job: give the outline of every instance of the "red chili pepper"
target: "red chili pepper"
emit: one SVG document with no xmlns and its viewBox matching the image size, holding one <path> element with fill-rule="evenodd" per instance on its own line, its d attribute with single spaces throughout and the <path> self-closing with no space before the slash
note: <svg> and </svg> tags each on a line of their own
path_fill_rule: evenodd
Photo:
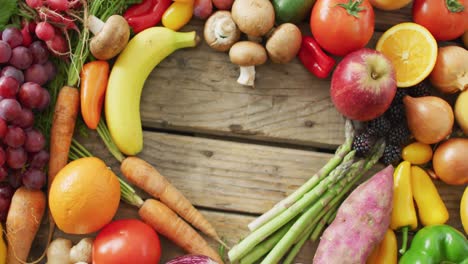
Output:
<svg viewBox="0 0 468 264">
<path fill-rule="evenodd" d="M 123 16 L 127 21 L 130 17 L 134 17 L 144 15 L 151 13 L 152 10 L 158 1 L 159 0 L 145 0 L 141 2 L 141 3 L 130 6 L 125 12 Z"/>
<path fill-rule="evenodd" d="M 129 25 L 133 30 L 136 33 L 143 31 L 143 30 L 156 25 L 160 22 L 164 13 L 172 3 L 172 0 L 157 0 L 157 2 L 150 13 L 144 15 L 133 17 L 128 18 L 127 21 Z"/>
<path fill-rule="evenodd" d="M 305 35 L 302 39 L 301 47 L 298 54 L 299 58 L 303 64 L 311 73 L 320 78 L 325 78 L 329 75 L 336 63 L 334 59 L 326 54 L 321 48 L 314 38 Z"/>
</svg>

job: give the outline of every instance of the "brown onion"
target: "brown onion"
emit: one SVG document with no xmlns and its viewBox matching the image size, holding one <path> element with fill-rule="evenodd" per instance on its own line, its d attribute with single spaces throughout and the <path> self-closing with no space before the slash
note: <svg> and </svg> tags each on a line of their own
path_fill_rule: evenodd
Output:
<svg viewBox="0 0 468 264">
<path fill-rule="evenodd" d="M 454 122 L 454 115 L 451 107 L 444 99 L 434 96 L 427 96 L 415 98 L 406 95 L 403 100 L 405 107 L 408 126 L 412 134 L 419 142 L 427 144 L 434 144 L 448 137 L 452 131 L 452 129 Z"/>
<path fill-rule="evenodd" d="M 437 60 L 435 65 L 429 77 L 432 84 L 440 91 L 444 93 L 454 93 L 461 90 L 462 91 L 468 88 L 468 51 L 462 47 L 456 46 L 448 46 L 444 47 L 440 47 L 438 51 Z"/>
<path fill-rule="evenodd" d="M 433 167 L 435 172 L 439 178 L 443 181 L 448 184 L 455 185 L 459 185 L 468 184 L 468 138 L 451 138 L 438 146 L 434 153 L 433 160 Z"/>
</svg>

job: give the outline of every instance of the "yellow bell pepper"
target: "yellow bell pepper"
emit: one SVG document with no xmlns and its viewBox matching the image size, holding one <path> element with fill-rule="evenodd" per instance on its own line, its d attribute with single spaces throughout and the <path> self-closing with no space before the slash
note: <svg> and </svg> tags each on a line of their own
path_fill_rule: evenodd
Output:
<svg viewBox="0 0 468 264">
<path fill-rule="evenodd" d="M 462 224 L 463 227 L 465 231 L 465 233 L 468 233 L 468 187 L 466 187 L 461 199 L 460 206 L 460 217 Z"/>
<path fill-rule="evenodd" d="M 391 217 L 390 228 L 394 230 L 402 229 L 403 233 L 403 239 L 402 248 L 399 250 L 402 255 L 406 250 L 409 229 L 415 230 L 418 225 L 418 221 L 414 204 L 411 183 L 411 164 L 407 161 L 402 161 L 397 167 L 394 172 L 394 183 L 393 206 Z"/>
<path fill-rule="evenodd" d="M 162 24 L 167 28 L 177 31 L 189 22 L 192 17 L 193 13 L 194 5 L 193 7 L 193 2 L 173 2 L 169 7 L 164 13 L 162 17 Z"/>
<path fill-rule="evenodd" d="M 429 175 L 423 169 L 418 166 L 411 166 L 411 179 L 413 196 L 417 206 L 418 210 L 418 216 L 420 221 L 424 226 L 440 224 L 444 224 L 449 218 L 449 213 L 446 207 Z"/>
<path fill-rule="evenodd" d="M 367 259 L 366 264 L 397 264 L 397 241 L 396 236 L 393 230 L 388 229 L 385 234 L 384 238 L 375 248 L 371 254 Z"/>
<path fill-rule="evenodd" d="M 0 222 L 0 264 L 4 264 L 6 263 L 7 255 L 7 248 L 5 242 L 3 238 L 3 228 Z"/>
</svg>

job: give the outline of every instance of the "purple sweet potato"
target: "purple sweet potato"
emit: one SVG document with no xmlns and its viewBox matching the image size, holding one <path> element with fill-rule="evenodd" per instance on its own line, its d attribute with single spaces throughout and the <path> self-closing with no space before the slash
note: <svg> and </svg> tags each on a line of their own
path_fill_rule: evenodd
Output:
<svg viewBox="0 0 468 264">
<path fill-rule="evenodd" d="M 389 225 L 391 215 L 393 195 L 393 167 L 390 165 L 376 174 L 368 180 L 356 188 L 345 200 L 340 207 L 337 212 L 336 218 L 324 232 L 321 239 L 313 260 L 313 264 L 364 264 L 374 247 L 382 240 Z"/>
</svg>

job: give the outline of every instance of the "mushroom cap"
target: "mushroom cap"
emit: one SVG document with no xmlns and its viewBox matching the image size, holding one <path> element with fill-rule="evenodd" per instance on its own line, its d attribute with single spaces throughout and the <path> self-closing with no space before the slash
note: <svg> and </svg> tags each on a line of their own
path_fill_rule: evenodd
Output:
<svg viewBox="0 0 468 264">
<path fill-rule="evenodd" d="M 274 8 L 272 4 L 269 0 L 235 0 L 231 10 L 233 19 L 241 31 L 250 36 L 256 37 L 260 37 L 264 35 L 269 32 L 274 25 L 275 21 L 275 15 Z"/>
<path fill-rule="evenodd" d="M 230 11 L 217 11 L 209 17 L 205 23 L 204 30 L 204 37 L 207 44 L 212 48 L 218 51 L 227 51 L 231 48 L 233 44 L 239 40 L 240 36 L 240 31 L 239 29 L 233 20 Z M 222 28 L 220 29 L 227 35 L 222 39 L 217 33 L 218 27 Z"/>
<path fill-rule="evenodd" d="M 275 29 L 271 35 L 268 39 L 266 43 L 266 49 L 268 53 L 269 58 L 275 63 L 280 63 L 284 64 L 289 62 L 294 59 L 298 52 L 301 46 L 302 36 L 300 29 L 295 25 L 291 23 L 284 23 Z"/>
<path fill-rule="evenodd" d="M 242 66 L 252 66 L 264 64 L 267 60 L 267 54 L 265 48 L 261 45 L 257 43 L 250 41 L 241 41 L 234 44 L 229 51 L 229 55 L 231 62 L 237 65 Z"/>
<path fill-rule="evenodd" d="M 118 15 L 113 15 L 108 18 L 100 32 L 91 39 L 90 44 L 90 50 L 94 57 L 101 60 L 107 60 L 112 58 L 120 53 L 124 49 L 128 42 L 130 35 L 130 30 L 129 26 L 127 22 L 122 16 Z"/>
</svg>

